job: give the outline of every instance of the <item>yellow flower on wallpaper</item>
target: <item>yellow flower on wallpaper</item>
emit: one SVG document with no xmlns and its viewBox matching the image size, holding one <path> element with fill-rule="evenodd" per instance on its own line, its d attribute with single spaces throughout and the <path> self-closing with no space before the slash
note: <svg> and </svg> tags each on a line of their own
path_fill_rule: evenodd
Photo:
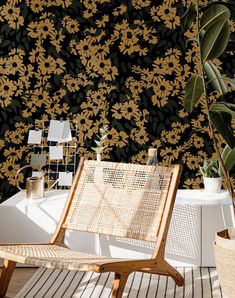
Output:
<svg viewBox="0 0 235 298">
<path fill-rule="evenodd" d="M 38 13 L 43 11 L 46 5 L 46 2 L 48 1 L 42 0 L 26 0 L 26 2 L 29 7 L 34 13 Z"/>
<path fill-rule="evenodd" d="M 130 136 L 132 140 L 140 144 L 145 144 L 149 139 L 149 138 L 146 132 L 146 128 L 144 127 L 140 127 L 138 128 L 133 128 L 131 131 L 131 132 Z"/>
<path fill-rule="evenodd" d="M 10 74 L 15 75 L 17 71 L 18 72 L 23 71 L 24 67 L 23 59 L 21 58 L 17 55 L 12 55 L 14 56 L 9 57 L 6 62 L 5 65 L 5 73 L 9 75 Z"/>
<path fill-rule="evenodd" d="M 12 95 L 13 97 L 15 90 L 16 92 L 16 87 L 13 81 L 8 79 L 6 76 L 0 76 L 0 104 L 2 108 L 5 108 L 11 104 L 12 100 Z"/>
<path fill-rule="evenodd" d="M 110 20 L 108 15 L 104 14 L 106 15 L 103 15 L 101 19 L 97 20 L 96 19 L 96 23 L 97 27 L 102 28 L 100 27 L 105 27 L 107 22 L 109 22 L 109 20 Z"/>
<path fill-rule="evenodd" d="M 121 103 L 115 103 L 112 107 L 111 111 L 112 113 L 112 117 L 116 119 L 121 119 L 122 117 L 121 111 L 123 104 Z"/>
<path fill-rule="evenodd" d="M 180 18 L 178 14 L 177 15 L 177 10 L 170 2 L 166 3 L 164 0 L 163 4 L 162 4 L 158 6 L 153 6 L 151 9 L 151 15 L 154 21 L 159 22 L 162 20 L 167 28 L 172 29 L 176 29 L 179 25 L 180 27 Z"/>
<path fill-rule="evenodd" d="M 167 166 L 173 163 L 174 160 L 177 159 L 178 155 L 178 153 L 174 151 L 175 150 L 171 147 L 164 147 L 164 149 L 161 149 L 160 152 L 160 157 L 163 157 L 162 163 L 163 165 L 167 165 Z"/>
<path fill-rule="evenodd" d="M 76 120 L 81 131 L 87 131 L 91 128 L 92 124 L 92 120 L 87 117 L 83 111 L 82 113 L 78 114 L 74 117 L 74 120 Z"/>
<path fill-rule="evenodd" d="M 113 10 L 113 15 L 116 16 L 124 14 L 127 10 L 127 7 L 123 4 L 117 7 Z"/>
<path fill-rule="evenodd" d="M 183 158 L 183 160 L 186 164 L 190 170 L 194 170 L 198 169 L 200 164 L 202 164 L 203 161 L 202 160 L 200 157 L 201 156 L 196 156 L 189 153 L 189 152 L 185 152 L 187 153 L 184 153 L 182 160 Z"/>
<path fill-rule="evenodd" d="M 148 154 L 146 150 L 143 150 L 141 151 L 137 154 L 133 156 L 132 155 L 131 162 L 134 163 L 146 164 L 148 159 Z"/>
<path fill-rule="evenodd" d="M 62 23 L 63 27 L 65 28 L 68 33 L 73 34 L 78 32 L 79 28 L 79 24 L 77 20 L 75 19 L 73 19 L 68 16 L 67 16 L 63 18 Z"/>
<path fill-rule="evenodd" d="M 192 141 L 193 145 L 197 148 L 200 148 L 204 147 L 204 139 L 201 137 L 195 136 L 197 135 L 193 135 L 190 137 L 194 139 Z"/>
<path fill-rule="evenodd" d="M 182 68 L 181 63 L 180 65 L 180 60 L 178 59 L 173 55 L 168 55 L 170 56 L 166 56 L 162 62 L 162 70 L 164 74 L 172 75 L 173 72 L 179 72 Z"/>
<path fill-rule="evenodd" d="M 65 85 L 68 91 L 71 92 L 75 92 L 79 90 L 80 88 L 79 84 L 77 83 L 77 79 L 72 77 L 66 81 L 66 85 Z"/>
<path fill-rule="evenodd" d="M 132 4 L 134 9 L 139 9 L 150 6 L 151 2 L 150 0 L 132 0 Z"/>
<path fill-rule="evenodd" d="M 122 117 L 123 117 L 128 120 L 132 120 L 130 119 L 137 116 L 139 112 L 139 108 L 137 104 L 136 104 L 134 100 L 129 100 L 122 104 L 120 112 L 121 112 Z"/>
<path fill-rule="evenodd" d="M 8 160 L 13 163 L 17 162 L 16 161 L 21 159 L 22 158 L 22 154 L 28 151 L 29 149 L 28 150 L 27 146 L 21 146 L 18 150 L 16 147 L 12 147 L 8 149 L 5 149 L 3 153 L 3 154 L 7 159 Z"/>
<path fill-rule="evenodd" d="M 51 74 L 54 72 L 55 72 L 57 64 L 56 65 L 56 60 L 51 56 L 49 56 L 39 60 L 38 63 L 39 71 L 40 71 L 42 75 Z"/>
<path fill-rule="evenodd" d="M 133 77 L 129 77 L 126 81 L 125 85 L 126 85 L 127 89 L 128 87 L 132 94 L 132 96 L 135 101 L 140 100 L 140 94 L 143 92 L 144 86 L 143 82 L 141 82 L 137 80 L 136 81 Z"/>
<path fill-rule="evenodd" d="M 21 13 L 20 7 L 19 7 L 16 5 L 14 5 L 14 2 L 8 0 L 6 4 L 1 6 L 0 9 L 0 16 L 2 16 L 2 19 L 8 22 L 9 27 L 13 29 L 18 29 L 22 26 L 24 25 L 24 18 L 20 15 Z"/>
<path fill-rule="evenodd" d="M 152 99 L 153 105 L 155 105 L 159 108 L 161 108 L 168 104 L 168 97 L 173 89 L 173 86 L 169 83 L 171 82 L 164 80 L 166 79 L 159 79 L 158 82 L 153 88 L 154 96 L 153 94 Z"/>
<path fill-rule="evenodd" d="M 161 134 L 161 139 L 165 142 L 172 144 L 177 144 L 181 138 L 181 137 L 177 131 L 173 129 L 173 130 L 167 132 L 163 131 Z"/>
<path fill-rule="evenodd" d="M 119 135 L 118 131 L 114 128 L 112 128 L 112 129 L 108 131 L 106 140 L 105 144 L 106 146 L 111 147 L 116 146 L 116 145 L 119 140 Z"/>
<path fill-rule="evenodd" d="M 193 179 L 191 178 L 187 178 L 184 183 L 183 186 L 184 188 L 189 189 L 193 188 L 196 189 L 201 188 L 203 187 L 202 182 L 203 184 L 203 179 L 202 177 L 198 177 Z"/>
<path fill-rule="evenodd" d="M 62 44 L 64 41 L 66 36 L 61 32 L 63 32 L 62 29 L 58 31 L 55 30 L 50 32 L 49 31 L 50 38 L 50 42 L 55 48 L 57 52 L 61 52 L 62 48 Z"/>
</svg>

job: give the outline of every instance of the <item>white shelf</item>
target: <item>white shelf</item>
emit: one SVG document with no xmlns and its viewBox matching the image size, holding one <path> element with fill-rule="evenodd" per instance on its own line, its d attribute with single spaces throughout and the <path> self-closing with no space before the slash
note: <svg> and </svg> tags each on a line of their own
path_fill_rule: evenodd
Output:
<svg viewBox="0 0 235 298">
<path fill-rule="evenodd" d="M 181 189 L 177 191 L 176 203 L 179 204 L 185 204 L 200 205 L 204 206 L 211 205 L 216 205 L 220 204 L 227 205 L 231 205 L 231 199 L 229 195 L 228 191 L 222 190 L 218 193 L 210 193 L 204 190 L 205 189 L 199 190 L 201 189 L 195 190 L 189 190 Z"/>
</svg>

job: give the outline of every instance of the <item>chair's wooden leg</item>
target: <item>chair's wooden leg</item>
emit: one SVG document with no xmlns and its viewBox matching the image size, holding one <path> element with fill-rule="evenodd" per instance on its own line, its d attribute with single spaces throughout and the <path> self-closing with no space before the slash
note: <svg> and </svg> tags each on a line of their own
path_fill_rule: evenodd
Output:
<svg viewBox="0 0 235 298">
<path fill-rule="evenodd" d="M 10 281 L 16 265 L 16 262 L 5 259 L 4 259 L 2 271 L 0 279 L 0 297 L 4 297 L 6 294 Z"/>
<path fill-rule="evenodd" d="M 124 290 L 127 279 L 128 279 L 129 273 L 117 273 L 116 271 L 113 283 L 112 296 L 112 298 L 121 298 Z"/>
<path fill-rule="evenodd" d="M 161 263 L 161 268 L 162 270 L 167 272 L 173 279 L 178 286 L 183 286 L 184 284 L 184 279 L 180 273 L 172 266 L 166 261 L 164 260 L 162 264 Z"/>
</svg>

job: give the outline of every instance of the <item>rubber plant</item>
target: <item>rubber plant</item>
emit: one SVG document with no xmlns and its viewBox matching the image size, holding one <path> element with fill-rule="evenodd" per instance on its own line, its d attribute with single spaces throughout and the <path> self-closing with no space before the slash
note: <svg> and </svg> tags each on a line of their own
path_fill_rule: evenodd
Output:
<svg viewBox="0 0 235 298">
<path fill-rule="evenodd" d="M 195 0 L 191 2 L 181 19 L 182 28 L 186 31 L 196 24 L 196 32 L 194 38 L 187 41 L 187 45 L 190 42 L 195 42 L 199 48 L 199 72 L 191 76 L 187 81 L 186 86 L 184 100 L 184 106 L 187 112 L 191 113 L 200 100 L 205 100 L 206 112 L 208 117 L 209 125 L 215 151 L 218 157 L 218 161 L 225 179 L 225 182 L 232 199 L 234 214 L 235 212 L 235 196 L 230 177 L 223 161 L 222 154 L 218 146 L 217 132 L 221 134 L 226 143 L 225 153 L 227 154 L 226 159 L 227 164 L 233 164 L 235 157 L 235 138 L 232 127 L 232 121 L 235 117 L 235 104 L 226 102 L 222 100 L 211 104 L 209 100 L 209 93 L 211 89 L 217 90 L 220 94 L 221 100 L 228 91 L 227 85 L 229 84 L 235 90 L 235 79 L 227 77 L 221 73 L 213 61 L 213 59 L 220 57 L 227 47 L 230 42 L 230 25 L 229 27 L 230 13 L 229 6 L 235 5 L 235 1 L 214 1 L 206 4 L 202 1 Z"/>
</svg>

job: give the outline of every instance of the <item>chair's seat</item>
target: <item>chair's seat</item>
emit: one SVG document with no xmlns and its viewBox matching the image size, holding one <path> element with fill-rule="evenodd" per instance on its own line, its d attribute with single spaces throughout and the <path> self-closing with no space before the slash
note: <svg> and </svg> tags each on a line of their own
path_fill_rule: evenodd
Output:
<svg viewBox="0 0 235 298">
<path fill-rule="evenodd" d="M 0 245 L 0 258 L 7 259 L 17 262 L 21 263 L 35 266 L 40 267 L 52 268 L 73 270 L 88 271 L 95 271 L 99 272 L 99 268 L 104 264 L 117 262 L 125 259 L 112 258 L 103 256 L 99 256 L 82 252 L 72 250 L 68 248 L 62 246 L 51 244 L 35 244 L 30 245 L 26 244 L 9 244 L 7 245 Z"/>
</svg>

